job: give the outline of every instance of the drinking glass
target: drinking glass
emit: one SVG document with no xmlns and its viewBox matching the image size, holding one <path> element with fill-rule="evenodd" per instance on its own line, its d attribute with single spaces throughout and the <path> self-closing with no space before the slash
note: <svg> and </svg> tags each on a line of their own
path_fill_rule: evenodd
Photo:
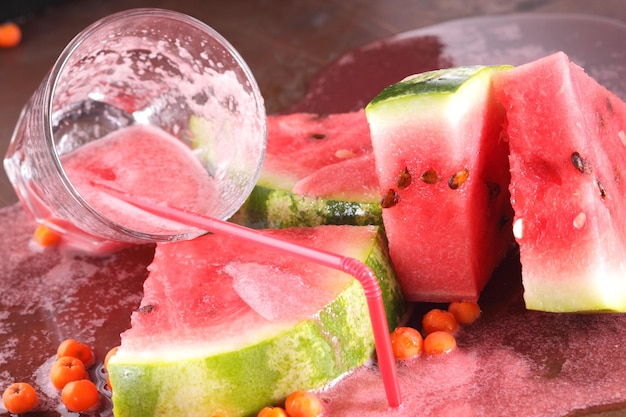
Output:
<svg viewBox="0 0 626 417">
<path fill-rule="evenodd" d="M 242 205 L 254 186 L 262 165 L 266 144 L 266 114 L 259 88 L 247 64 L 229 42 L 209 26 L 187 15 L 168 10 L 145 8 L 124 11 L 105 17 L 86 28 L 69 43 L 22 111 L 14 131 L 4 163 L 5 169 L 23 206 L 35 220 L 57 230 L 77 246 L 94 252 L 103 251 L 112 243 L 137 243 L 189 239 L 205 232 L 184 227 L 168 232 L 133 229 L 133 225 L 119 223 L 95 208 L 73 184 L 64 168 L 63 156 L 120 129 L 135 125 L 146 125 L 157 128 L 176 138 L 194 154 L 216 185 L 216 194 L 205 196 L 215 203 L 206 215 L 226 220 Z"/>
</svg>

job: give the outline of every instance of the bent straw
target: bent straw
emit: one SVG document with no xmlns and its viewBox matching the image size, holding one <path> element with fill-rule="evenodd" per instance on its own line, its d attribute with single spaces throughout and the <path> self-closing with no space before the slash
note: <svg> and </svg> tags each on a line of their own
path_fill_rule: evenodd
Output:
<svg viewBox="0 0 626 417">
<path fill-rule="evenodd" d="M 391 346 L 389 330 L 383 303 L 381 290 L 376 277 L 368 266 L 356 259 L 297 244 L 260 233 L 256 230 L 182 209 L 153 203 L 102 184 L 97 184 L 108 193 L 141 209 L 167 219 L 210 232 L 223 233 L 264 245 L 349 274 L 356 278 L 361 284 L 364 290 L 367 301 L 379 366 L 389 406 L 395 408 L 401 404 L 401 399 L 395 362 Z"/>
</svg>

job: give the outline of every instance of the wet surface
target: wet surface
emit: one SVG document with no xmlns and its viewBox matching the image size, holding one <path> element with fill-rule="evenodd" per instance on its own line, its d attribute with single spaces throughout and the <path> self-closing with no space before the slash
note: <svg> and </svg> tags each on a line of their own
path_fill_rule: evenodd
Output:
<svg viewBox="0 0 626 417">
<path fill-rule="evenodd" d="M 463 33 L 446 26 L 391 41 L 381 39 L 405 31 L 459 17 L 527 11 L 592 13 L 626 20 L 626 8 L 620 0 L 600 2 L 576 1 L 498 2 L 424 1 L 409 5 L 398 2 L 364 2 L 352 8 L 340 1 L 277 4 L 261 1 L 248 1 L 237 4 L 190 1 L 104 1 L 65 1 L 23 18 L 24 44 L 13 50 L 0 51 L 0 89 L 3 93 L 0 115 L 0 134 L 5 145 L 22 106 L 70 38 L 95 19 L 124 8 L 143 6 L 169 7 L 197 16 L 216 28 L 239 49 L 258 79 L 269 112 L 302 111 L 336 112 L 361 106 L 383 86 L 411 73 L 454 64 L 464 64 L 467 57 L 484 60 L 489 52 L 499 61 L 512 56 L 524 59 L 552 48 L 496 49 L 475 39 L 485 39 L 484 33 L 472 31 L 472 42 L 463 42 Z M 414 415 L 417 408 L 424 415 L 502 415 L 533 416 L 578 415 L 614 416 L 626 409 L 626 362 L 622 356 L 626 345 L 626 317 L 622 315 L 560 315 L 526 311 L 523 305 L 518 258 L 514 252 L 492 279 L 481 300 L 484 315 L 479 322 L 458 334 L 459 352 L 443 358 L 419 360 L 400 368 L 405 405 L 388 415 Z M 54 250 L 39 251 L 30 241 L 34 228 L 18 205 L 8 206 L 17 200 L 5 179 L 1 185 L 0 222 L 3 226 L 0 267 L 0 387 L 14 380 L 34 380 L 43 396 L 41 416 L 59 416 L 57 396 L 44 377 L 58 343 L 66 337 L 76 337 L 94 346 L 100 362 L 109 348 L 119 343 L 119 333 L 129 326 L 130 313 L 138 307 L 152 247 L 136 247 L 107 258 L 66 256 Z M 379 415 L 386 409 L 377 369 L 363 368 L 323 395 L 332 415 Z M 593 74 L 620 90 L 620 65 L 599 67 Z M 623 61 L 622 47 L 601 56 Z M 605 22 L 603 34 L 624 28 Z M 418 305 L 414 316 L 417 320 L 429 305 Z M 499 40 L 516 34 L 500 30 Z M 479 22 L 478 28 L 496 28 L 488 22 Z M 110 416 L 105 399 L 102 414 Z"/>
</svg>

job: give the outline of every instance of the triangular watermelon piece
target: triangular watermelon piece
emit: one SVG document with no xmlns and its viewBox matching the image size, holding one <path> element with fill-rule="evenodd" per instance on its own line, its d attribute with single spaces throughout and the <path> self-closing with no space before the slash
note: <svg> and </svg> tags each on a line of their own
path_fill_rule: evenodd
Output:
<svg viewBox="0 0 626 417">
<path fill-rule="evenodd" d="M 508 123 L 506 130 L 510 145 L 511 193 L 513 207 L 515 211 L 514 232 L 520 247 L 526 308 L 556 312 L 610 310 L 626 311 L 626 103 L 601 86 L 563 53 L 557 53 L 494 76 L 495 96 L 505 105 Z"/>
<path fill-rule="evenodd" d="M 214 415 L 249 416 L 266 406 L 282 401 L 291 391 L 320 388 L 372 358 L 374 343 L 366 299 L 361 284 L 350 275 L 296 258 L 226 235 L 209 234 L 195 240 L 158 244 L 144 287 L 144 296 L 139 310 L 132 315 L 132 328 L 122 334 L 120 349 L 108 364 L 116 416 L 190 416 L 205 417 Z M 378 226 L 320 226 L 315 228 L 295 228 L 266 230 L 261 233 L 361 260 L 377 275 L 390 328 L 395 328 L 404 313 L 404 304 L 386 249 L 384 235 Z"/>
<path fill-rule="evenodd" d="M 500 137 L 504 115 L 503 109 L 492 98 L 491 75 L 510 67 L 483 67 L 477 66 L 447 69 L 415 75 L 385 89 L 366 107 L 366 114 L 369 122 L 381 194 L 385 196 L 382 204 L 384 225 L 389 241 L 390 254 L 406 297 L 413 301 L 443 302 L 460 300 L 476 301 L 492 273 L 510 249 L 512 212 L 509 200 L 508 146 Z"/>
<path fill-rule="evenodd" d="M 267 149 L 264 164 L 255 188 L 244 205 L 231 220 L 255 228 L 278 228 L 294 226 L 314 226 L 324 224 L 345 224 L 364 225 L 381 223 L 381 208 L 369 129 L 364 110 L 346 113 L 328 114 L 296 113 L 292 114 L 268 116 L 267 121 L 268 130 Z"/>
</svg>

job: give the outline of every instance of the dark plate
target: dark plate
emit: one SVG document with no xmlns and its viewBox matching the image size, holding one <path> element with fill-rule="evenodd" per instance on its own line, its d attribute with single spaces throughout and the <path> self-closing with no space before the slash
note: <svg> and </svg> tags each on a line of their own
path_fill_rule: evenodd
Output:
<svg viewBox="0 0 626 417">
<path fill-rule="evenodd" d="M 349 111 L 363 107 L 383 88 L 411 74 L 444 67 L 464 65 L 522 64 L 557 51 L 564 51 L 579 65 L 602 84 L 624 99 L 626 95 L 626 50 L 623 45 L 626 34 L 626 25 L 621 22 L 600 17 L 570 14 L 517 14 L 512 15 L 481 17 L 456 20 L 407 32 L 363 46 L 342 56 L 318 74 L 311 84 L 308 94 L 288 111 L 307 111 L 327 113 Z"/>
</svg>

